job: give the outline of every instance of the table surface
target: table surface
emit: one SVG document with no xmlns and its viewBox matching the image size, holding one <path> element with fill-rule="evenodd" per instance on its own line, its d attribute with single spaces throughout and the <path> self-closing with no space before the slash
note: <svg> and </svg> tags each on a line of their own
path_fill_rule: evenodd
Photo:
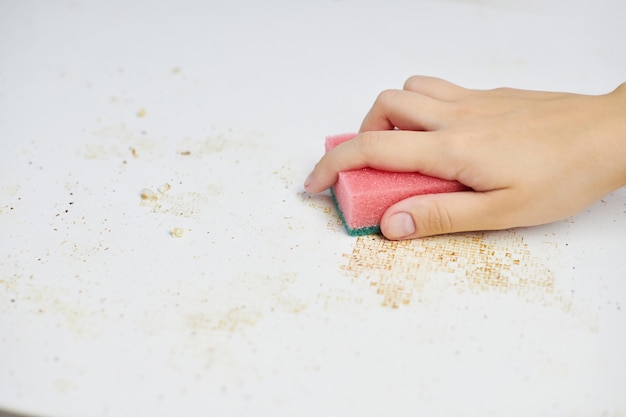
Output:
<svg viewBox="0 0 626 417">
<path fill-rule="evenodd" d="M 626 189 L 618 190 L 574 217 L 545 226 L 496 232 L 456 234 L 397 243 L 374 236 L 354 238 L 346 234 L 328 195 L 304 194 L 302 182 L 323 151 L 325 135 L 356 130 L 380 90 L 399 87 L 412 74 L 435 75 L 475 89 L 505 86 L 602 94 L 626 81 L 626 4 L 622 1 L 427 1 L 286 0 L 246 1 L 34 1 L 2 0 L 0 10 L 0 409 L 42 416 L 198 416 L 202 415 L 343 416 L 626 416 Z"/>
</svg>

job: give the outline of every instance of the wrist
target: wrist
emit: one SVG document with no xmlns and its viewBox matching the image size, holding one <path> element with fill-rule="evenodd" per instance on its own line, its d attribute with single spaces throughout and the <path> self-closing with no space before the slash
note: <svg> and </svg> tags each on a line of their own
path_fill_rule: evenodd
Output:
<svg viewBox="0 0 626 417">
<path fill-rule="evenodd" d="M 608 94 L 612 101 L 612 117 L 614 129 L 612 141 L 614 144 L 613 148 L 618 156 L 619 160 L 618 162 L 622 168 L 621 173 L 621 180 L 620 187 L 626 186 L 626 82 L 620 85 L 612 92 Z"/>
</svg>

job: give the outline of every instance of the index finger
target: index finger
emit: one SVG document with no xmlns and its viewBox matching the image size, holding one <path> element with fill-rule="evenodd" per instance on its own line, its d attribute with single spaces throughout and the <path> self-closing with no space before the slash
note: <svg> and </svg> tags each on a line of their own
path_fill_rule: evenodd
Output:
<svg viewBox="0 0 626 417">
<path fill-rule="evenodd" d="M 375 131 L 364 132 L 328 151 L 319 161 L 305 183 L 306 191 L 314 193 L 320 192 L 332 186 L 337 180 L 339 172 L 368 167 L 386 171 L 405 172 L 416 172 L 444 179 L 455 180 L 458 172 L 451 155 L 447 150 L 447 141 L 437 132 L 418 132 L 395 130 Z"/>
</svg>

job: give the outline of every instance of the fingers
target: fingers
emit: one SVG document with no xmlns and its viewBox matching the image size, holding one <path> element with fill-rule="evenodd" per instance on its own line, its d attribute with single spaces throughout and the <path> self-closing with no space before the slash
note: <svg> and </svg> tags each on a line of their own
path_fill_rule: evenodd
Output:
<svg viewBox="0 0 626 417">
<path fill-rule="evenodd" d="M 437 100 L 446 101 L 454 101 L 460 99 L 470 91 L 457 85 L 438 78 L 417 75 L 408 78 L 403 87 L 404 90 L 421 94 Z"/>
<path fill-rule="evenodd" d="M 374 104 L 361 125 L 360 132 L 376 130 L 390 130 L 396 128 L 402 130 L 427 131 L 437 130 L 443 127 L 449 118 L 451 109 L 447 104 L 461 98 L 471 91 L 444 80 L 437 78 L 422 76 L 413 76 L 406 81 L 402 90 L 385 90 L 377 98 Z"/>
<path fill-rule="evenodd" d="M 386 238 L 393 240 L 399 240 L 465 231 L 486 230 L 496 230 L 513 226 L 509 217 L 508 204 L 503 204 L 507 190 L 496 190 L 487 192 L 476 192 L 472 191 L 440 194 L 423 195 L 412 197 L 395 204 L 386 211 L 381 220 L 381 229 Z"/>
<path fill-rule="evenodd" d="M 425 131 L 438 130 L 444 125 L 449 111 L 446 103 L 418 93 L 404 90 L 386 90 L 381 93 L 364 119 L 360 128 L 360 132 L 382 130 L 390 130 L 396 128 L 402 130 Z"/>
<path fill-rule="evenodd" d="M 445 179 L 456 179 L 459 165 L 452 159 L 455 153 L 449 152 L 448 142 L 447 138 L 439 137 L 439 132 L 411 132 L 395 130 L 366 132 L 362 133 L 330 150 L 323 156 L 305 182 L 305 189 L 309 192 L 315 193 L 325 190 L 335 183 L 339 172 L 367 167 L 388 171 L 405 172 L 417 172 Z"/>
</svg>

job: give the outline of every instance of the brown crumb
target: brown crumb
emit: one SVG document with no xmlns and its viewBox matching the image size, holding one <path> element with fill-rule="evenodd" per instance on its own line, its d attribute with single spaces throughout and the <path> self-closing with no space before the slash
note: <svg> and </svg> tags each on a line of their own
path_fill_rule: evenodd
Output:
<svg viewBox="0 0 626 417">
<path fill-rule="evenodd" d="M 157 189 L 159 193 L 164 194 L 171 189 L 171 185 L 168 183 L 166 183 L 162 185 Z"/>
<path fill-rule="evenodd" d="M 180 154 L 184 156 L 188 156 L 192 153 L 191 152 L 187 150 L 185 151 L 181 151 Z"/>
<path fill-rule="evenodd" d="M 142 200 L 146 200 L 155 201 L 158 199 L 158 195 L 152 190 L 147 188 L 144 188 L 141 192 L 141 196 Z"/>
<path fill-rule="evenodd" d="M 132 147 L 129 148 L 133 157 L 136 158 L 138 157 L 138 154 L 136 149 Z"/>
</svg>

